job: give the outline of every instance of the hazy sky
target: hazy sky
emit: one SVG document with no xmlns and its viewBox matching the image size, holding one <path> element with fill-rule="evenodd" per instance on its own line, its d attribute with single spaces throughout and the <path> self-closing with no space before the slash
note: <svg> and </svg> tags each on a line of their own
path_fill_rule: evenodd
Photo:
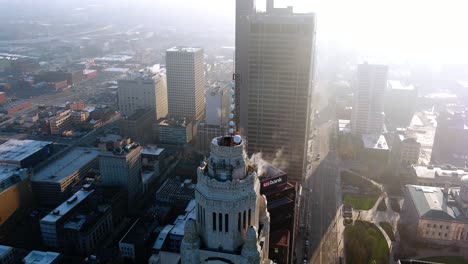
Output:
<svg viewBox="0 0 468 264">
<path fill-rule="evenodd" d="M 276 0 L 277 5 L 294 5 L 296 11 L 311 11 L 317 13 L 317 37 L 321 46 L 336 45 L 354 50 L 363 50 L 369 53 L 382 54 L 388 57 L 417 59 L 431 61 L 468 63 L 468 0 Z M 135 12 L 138 17 L 138 12 L 144 12 L 150 23 L 152 18 L 164 17 L 163 22 L 171 26 L 172 21 L 177 20 L 180 24 L 194 27 L 198 26 L 202 27 L 203 23 L 197 24 L 197 20 L 213 24 L 219 23 L 226 26 L 226 32 L 232 33 L 234 29 L 234 8 L 235 0 L 19 0 L 15 1 L 7 0 L 0 0 L 0 12 L 6 5 L 28 6 L 40 6 L 42 10 L 58 5 L 70 5 L 76 7 L 84 5 L 95 4 L 114 7 L 119 12 Z M 257 1 L 257 6 L 264 6 L 264 0 Z"/>
</svg>

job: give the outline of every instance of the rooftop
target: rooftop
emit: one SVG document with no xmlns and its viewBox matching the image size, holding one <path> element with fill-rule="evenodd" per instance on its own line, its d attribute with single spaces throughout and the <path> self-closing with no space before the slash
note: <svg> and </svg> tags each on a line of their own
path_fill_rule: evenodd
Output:
<svg viewBox="0 0 468 264">
<path fill-rule="evenodd" d="M 177 47 L 173 47 L 167 50 L 167 52 L 196 52 L 202 50 L 201 48 L 197 47 L 193 47 L 179 46 L 175 46 Z"/>
<path fill-rule="evenodd" d="M 166 225 L 160 233 L 157 238 L 155 242 L 154 241 L 153 249 L 157 250 L 161 250 L 165 240 L 167 236 L 174 226 L 172 225 Z"/>
<path fill-rule="evenodd" d="M 187 220 L 191 219 L 195 220 L 196 214 L 196 209 L 195 211 L 196 206 L 196 202 L 194 199 L 190 201 L 185 210 L 186 214 L 184 215 L 179 215 L 175 221 L 174 224 L 173 228 L 168 232 L 172 235 L 180 236 L 184 236 L 184 230 L 185 224 Z"/>
<path fill-rule="evenodd" d="M 433 187 L 412 185 L 406 185 L 406 188 L 415 206 L 418 213 L 419 217 L 424 218 L 436 220 L 442 220 L 449 221 L 454 220 L 463 222 L 468 221 L 466 218 L 456 206 L 451 203 L 447 203 L 447 199 L 444 199 L 444 195 L 441 188 L 437 187 Z"/>
<path fill-rule="evenodd" d="M 389 149 L 385 138 L 383 135 L 375 134 L 364 134 L 366 135 L 362 135 L 362 139 L 364 146 L 364 148 L 369 149 L 376 149 L 387 150 Z"/>
<path fill-rule="evenodd" d="M 47 215 L 41 219 L 41 222 L 51 222 L 53 223 L 58 221 L 62 217 L 68 213 L 79 204 L 91 195 L 94 191 L 95 190 L 80 190 L 73 195 L 66 201 L 64 202 L 52 211 Z"/>
<path fill-rule="evenodd" d="M 0 245 L 0 256 L 4 256 L 7 253 L 13 250 L 13 248 L 8 246 Z"/>
<path fill-rule="evenodd" d="M 19 162 L 31 155 L 41 150 L 48 145 L 53 143 L 49 142 L 32 140 L 20 140 L 12 139 L 0 145 L 0 161 L 8 163 L 9 162 Z"/>
<path fill-rule="evenodd" d="M 414 171 L 416 175 L 418 178 L 422 178 L 433 179 L 437 177 L 455 177 L 460 178 L 464 176 L 468 175 L 468 170 L 465 171 L 465 170 L 453 167 L 445 166 L 429 166 L 419 165 L 417 166 L 413 166 Z"/>
<path fill-rule="evenodd" d="M 33 250 L 26 256 L 23 260 L 25 264 L 42 264 L 55 263 L 59 259 L 60 255 L 59 253 L 51 252 L 45 252 Z"/>
<path fill-rule="evenodd" d="M 27 173 L 26 169 L 20 169 L 19 167 L 11 165 L 4 164 L 0 164 L 0 192 L 1 192 L 7 189 L 27 177 Z"/>
<path fill-rule="evenodd" d="M 46 166 L 32 177 L 32 181 L 39 182 L 61 182 L 70 176 L 76 173 L 83 167 L 87 164 L 98 158 L 99 154 L 99 150 L 94 148 L 75 148 L 60 158 L 51 162 L 51 163 Z"/>
<path fill-rule="evenodd" d="M 148 155 L 154 155 L 156 156 L 161 154 L 164 150 L 164 148 L 148 147 L 144 147 L 146 148 L 141 149 L 141 154 Z"/>
<path fill-rule="evenodd" d="M 398 90 L 414 90 L 415 88 L 414 86 L 410 84 L 408 85 L 404 85 L 401 81 L 397 80 L 388 80 L 387 82 L 387 86 L 389 89 Z"/>
</svg>

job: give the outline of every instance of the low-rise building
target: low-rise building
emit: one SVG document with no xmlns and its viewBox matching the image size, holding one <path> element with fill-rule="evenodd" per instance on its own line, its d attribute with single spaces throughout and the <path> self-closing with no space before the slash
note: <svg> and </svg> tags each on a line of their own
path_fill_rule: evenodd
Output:
<svg viewBox="0 0 468 264">
<path fill-rule="evenodd" d="M 35 199 L 38 204 L 56 206 L 66 200 L 72 193 L 72 187 L 80 182 L 85 176 L 88 171 L 98 167 L 98 162 L 99 150 L 94 148 L 75 148 L 57 159 L 52 161 L 46 166 L 33 175 L 31 182 L 32 191 L 33 191 Z"/>
<path fill-rule="evenodd" d="M 126 137 L 134 138 L 143 141 L 151 141 L 153 138 L 153 133 L 151 133 L 153 120 L 154 120 L 154 110 L 148 109 L 140 109 L 135 111 L 135 113 L 130 116 L 123 116 L 120 120 L 120 134 Z"/>
<path fill-rule="evenodd" d="M 16 212 L 21 208 L 27 207 L 31 202 L 31 197 L 29 181 L 29 174 L 27 169 L 19 169 L 18 167 L 10 165 L 0 165 L 0 225 L 4 224 Z"/>
<path fill-rule="evenodd" d="M 26 264 L 55 264 L 59 263 L 61 259 L 61 255 L 59 253 L 53 252 L 45 252 L 33 250 L 25 257 L 24 256 L 23 263 Z"/>
<path fill-rule="evenodd" d="M 468 247 L 468 176 L 463 176 L 460 181 L 461 188 L 450 188 L 447 186 L 443 188 L 428 186 L 406 185 L 405 192 L 405 198 L 400 219 L 400 223 L 406 227 L 407 231 L 413 233 L 412 236 L 419 240 L 435 244 L 465 247 Z"/>
<path fill-rule="evenodd" d="M 73 121 L 71 110 L 63 110 L 65 111 L 58 112 L 55 116 L 48 119 L 48 123 L 50 127 L 50 133 L 53 135 L 61 135 L 63 131 L 68 130 L 71 128 Z"/>
<path fill-rule="evenodd" d="M 410 173 L 410 177 L 409 182 L 416 185 L 427 186 L 445 187 L 448 183 L 452 186 L 460 186 L 460 179 L 463 177 L 468 175 L 468 169 L 461 169 L 448 165 L 439 166 L 425 165 L 416 165 L 411 167 Z"/>
<path fill-rule="evenodd" d="M 14 248 L 8 246 L 0 245 L 0 264 L 11 264 L 15 263 L 14 254 Z"/>
<path fill-rule="evenodd" d="M 31 168 L 43 161 L 53 154 L 54 150 L 53 142 L 40 141 L 32 140 L 18 140 L 12 139 L 0 145 L 0 163 L 14 165 L 23 168 Z"/>
<path fill-rule="evenodd" d="M 384 136 L 380 134 L 363 134 L 362 136 L 363 150 L 362 148 L 361 159 L 364 160 L 377 160 L 385 162 L 388 162 L 389 152 L 389 147 Z"/>
<path fill-rule="evenodd" d="M 69 218 L 82 206 L 84 206 L 88 199 L 95 190 L 89 189 L 85 189 L 77 192 L 70 198 L 65 202 L 60 205 L 40 220 L 40 225 L 42 240 L 45 246 L 53 248 L 59 248 L 60 244 L 60 230 Z"/>
<path fill-rule="evenodd" d="M 186 122 L 184 118 L 183 120 L 163 120 L 157 124 L 156 128 L 158 135 L 159 141 L 164 144 L 184 145 L 191 142 L 193 138 L 194 133 L 194 126 L 193 122 Z"/>
</svg>

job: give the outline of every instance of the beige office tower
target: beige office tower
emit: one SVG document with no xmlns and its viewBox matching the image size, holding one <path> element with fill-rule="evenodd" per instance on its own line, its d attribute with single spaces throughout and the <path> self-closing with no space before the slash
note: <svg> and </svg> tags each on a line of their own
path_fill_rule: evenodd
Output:
<svg viewBox="0 0 468 264">
<path fill-rule="evenodd" d="M 294 14 L 292 7 L 284 8 L 273 8 L 273 1 L 267 1 L 267 9 L 265 13 L 256 13 L 255 4 L 253 0 L 238 0 L 236 10 L 236 120 L 239 130 L 247 137 L 248 153 L 262 152 L 264 157 L 281 169 L 285 170 L 292 180 L 300 182 L 304 179 L 306 169 L 309 122 L 313 84 L 315 41 L 315 14 Z"/>
<path fill-rule="evenodd" d="M 118 80 L 118 103 L 120 112 L 122 116 L 127 116 L 129 117 L 136 113 L 137 110 L 144 109 L 151 109 L 154 113 L 154 120 L 165 118 L 168 114 L 168 104 L 167 93 L 166 76 L 159 71 L 153 72 L 149 70 L 145 70 L 141 72 L 129 74 L 123 78 Z"/>
<path fill-rule="evenodd" d="M 166 51 L 166 61 L 168 92 L 168 98 L 169 114 L 170 118 L 178 119 L 185 118 L 189 121 L 192 120 L 199 120 L 203 118 L 205 107 L 205 101 L 204 86 L 205 82 L 204 75 L 204 56 L 203 49 L 191 47 L 174 47 Z"/>
</svg>

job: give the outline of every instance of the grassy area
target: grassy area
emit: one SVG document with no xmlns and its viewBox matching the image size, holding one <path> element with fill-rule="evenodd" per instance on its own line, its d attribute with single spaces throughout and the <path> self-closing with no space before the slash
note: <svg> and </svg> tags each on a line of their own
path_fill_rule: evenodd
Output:
<svg viewBox="0 0 468 264">
<path fill-rule="evenodd" d="M 360 210 L 367 210 L 371 209 L 374 205 L 378 198 L 378 196 L 376 197 L 365 197 L 353 195 L 346 194 L 343 199 L 343 203 L 347 204 L 351 204 L 353 207 L 353 209 Z"/>
<path fill-rule="evenodd" d="M 358 175 L 345 171 L 341 173 L 342 181 L 343 186 L 351 186 L 359 188 L 359 195 L 349 194 L 345 194 L 343 198 L 343 203 L 347 203 L 352 205 L 354 209 L 359 210 L 368 210 L 372 208 L 377 200 L 381 193 L 380 187 L 379 188 L 368 181 L 362 178 Z"/>
<path fill-rule="evenodd" d="M 348 264 L 354 263 L 371 264 L 385 264 L 389 263 L 389 251 L 387 243 L 384 237 L 378 228 L 372 223 L 360 221 L 356 221 L 353 226 L 347 226 L 345 229 L 345 245 L 346 259 Z"/>
<path fill-rule="evenodd" d="M 377 208 L 378 211 L 386 211 L 387 209 L 386 203 L 384 199 L 382 199 Z"/>
<path fill-rule="evenodd" d="M 440 256 L 438 257 L 434 257 L 422 259 L 422 260 L 427 261 L 439 263 L 448 264 L 468 264 L 468 260 L 467 260 L 460 256 Z"/>
<path fill-rule="evenodd" d="M 391 225 L 389 224 L 391 223 L 385 222 L 379 222 L 379 224 L 384 230 L 387 234 L 391 241 L 395 241 L 394 233 Z"/>
</svg>

